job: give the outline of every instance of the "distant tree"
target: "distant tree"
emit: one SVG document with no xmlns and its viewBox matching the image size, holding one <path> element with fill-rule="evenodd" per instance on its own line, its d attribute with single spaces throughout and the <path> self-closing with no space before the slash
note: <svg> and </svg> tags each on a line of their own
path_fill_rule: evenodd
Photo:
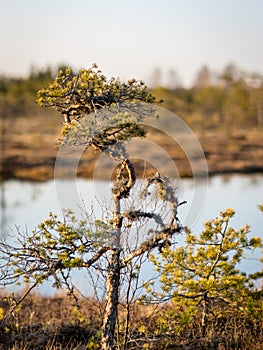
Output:
<svg viewBox="0 0 263 350">
<path fill-rule="evenodd" d="M 152 105 L 154 98 L 148 91 L 143 82 L 132 79 L 125 83 L 113 78 L 108 81 L 95 64 L 91 69 L 81 71 L 75 76 L 70 68 L 59 72 L 54 81 L 46 88 L 39 91 L 38 101 L 41 106 L 51 107 L 57 110 L 64 116 L 63 145 L 80 145 L 91 146 L 115 160 L 117 166 L 115 182 L 112 187 L 112 196 L 113 206 L 112 211 L 102 214 L 102 218 L 94 218 L 90 215 L 79 221 L 72 212 L 67 212 L 61 221 L 54 213 L 37 228 L 32 234 L 20 235 L 18 244 L 0 243 L 1 260 L 1 276 L 2 284 L 14 283 L 23 277 L 24 281 L 33 283 L 27 293 L 47 279 L 53 279 L 55 287 L 66 286 L 70 294 L 74 295 L 74 289 L 70 281 L 71 272 L 75 269 L 92 269 L 106 278 L 105 286 L 106 304 L 102 330 L 101 349 L 108 350 L 116 346 L 115 328 L 117 320 L 120 288 L 128 274 L 132 284 L 134 280 L 138 281 L 138 261 L 157 248 L 163 248 L 181 228 L 177 215 L 178 202 L 173 185 L 169 180 L 159 174 L 147 179 L 141 191 L 135 188 L 136 180 L 136 173 L 125 146 L 125 141 L 138 137 L 144 137 L 147 133 L 138 123 L 154 112 Z M 128 325 L 126 325 L 125 346 L 126 347 L 128 333 Z"/>
<path fill-rule="evenodd" d="M 34 65 L 32 65 L 30 69 L 29 80 L 38 81 L 42 81 L 42 84 L 46 82 L 47 82 L 51 81 L 52 77 L 52 70 L 49 66 L 44 69 L 39 69 Z"/>
<path fill-rule="evenodd" d="M 152 73 L 151 80 L 151 87 L 153 87 L 153 88 L 162 86 L 163 73 L 161 68 L 160 67 L 156 67 L 156 69 L 155 67 Z"/>
<path fill-rule="evenodd" d="M 205 87 L 211 85 L 212 81 L 212 74 L 209 68 L 205 65 L 201 67 L 201 68 L 197 73 L 193 86 L 197 88 L 200 88 Z"/>
<path fill-rule="evenodd" d="M 234 63 L 231 63 L 227 64 L 223 70 L 223 71 L 219 76 L 219 80 L 222 82 L 223 86 L 228 87 L 232 85 L 235 81 L 239 80 L 240 76 L 240 73 L 238 69 Z"/>
<path fill-rule="evenodd" d="M 167 77 L 168 75 L 168 80 L 167 87 L 170 89 L 174 90 L 182 87 L 182 83 L 178 74 L 174 69 L 169 69 L 168 72 Z"/>
<path fill-rule="evenodd" d="M 262 86 L 258 86 L 249 89 L 249 110 L 250 120 L 255 124 L 260 127 L 261 126 L 262 128 L 263 124 L 263 84 L 262 82 Z"/>
<path fill-rule="evenodd" d="M 222 114 L 225 101 L 226 97 L 223 89 L 217 86 L 209 86 L 207 85 L 193 90 L 193 94 L 194 108 L 195 112 L 200 114 L 202 116 L 207 118 L 206 123 L 213 123 L 212 117 L 216 115 L 218 120 Z M 203 119 L 205 118 L 200 118 Z"/>
<path fill-rule="evenodd" d="M 236 82 L 232 81 L 231 85 L 229 85 L 227 92 L 225 96 L 224 102 L 222 110 L 223 110 L 224 122 L 228 125 L 243 125 L 250 124 L 251 122 L 248 117 L 249 113 L 250 103 L 251 99 L 250 95 L 250 91 L 246 83 L 242 80 L 237 80 Z"/>
</svg>

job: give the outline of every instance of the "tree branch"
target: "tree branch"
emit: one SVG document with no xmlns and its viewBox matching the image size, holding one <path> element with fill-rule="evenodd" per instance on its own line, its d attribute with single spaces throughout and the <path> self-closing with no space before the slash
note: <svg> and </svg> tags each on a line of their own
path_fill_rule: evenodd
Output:
<svg viewBox="0 0 263 350">
<path fill-rule="evenodd" d="M 94 262 L 95 263 L 98 259 L 99 260 L 102 255 L 111 249 L 111 247 L 104 247 L 102 248 L 90 259 L 85 263 L 84 264 L 83 266 L 88 268 L 92 266 Z"/>
<path fill-rule="evenodd" d="M 138 256 L 142 255 L 147 252 L 148 253 L 155 248 L 159 246 L 162 241 L 167 241 L 174 233 L 178 233 L 181 232 L 182 227 L 178 225 L 177 227 L 173 228 L 166 229 L 156 234 L 151 238 L 141 244 L 141 246 L 133 251 L 124 258 L 121 262 L 120 266 L 123 268 L 134 258 Z"/>
</svg>

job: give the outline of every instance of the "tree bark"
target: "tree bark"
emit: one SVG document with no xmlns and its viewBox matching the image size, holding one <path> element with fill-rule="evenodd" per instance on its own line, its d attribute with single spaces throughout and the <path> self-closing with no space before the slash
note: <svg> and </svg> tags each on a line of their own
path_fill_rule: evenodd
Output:
<svg viewBox="0 0 263 350">
<path fill-rule="evenodd" d="M 120 258 L 120 250 L 117 248 L 111 251 L 108 274 L 106 284 L 106 306 L 103 324 L 101 346 L 102 350 L 109 350 L 114 348 L 114 339 L 115 327 L 117 319 L 118 313 L 119 294 L 120 274 L 120 266 L 119 262 Z"/>
<path fill-rule="evenodd" d="M 136 177 L 133 165 L 132 164 L 129 159 L 123 159 L 116 176 L 116 180 L 112 190 L 114 201 L 114 208 L 113 213 L 114 227 L 116 234 L 115 241 L 110 253 L 110 259 L 108 267 L 108 273 L 106 283 L 106 305 L 104 318 L 103 322 L 101 346 L 102 350 L 109 350 L 115 348 L 115 338 L 114 336 L 116 323 L 118 315 L 119 294 L 120 276 L 122 267 L 120 263 L 120 256 L 121 248 L 120 244 L 121 240 L 121 232 L 123 217 L 121 214 L 121 200 L 129 195 L 131 189 L 136 181 Z M 126 168 L 127 174 L 125 180 L 123 177 L 123 172 Z"/>
<path fill-rule="evenodd" d="M 103 322 L 101 346 L 102 350 L 109 350 L 114 348 L 114 342 L 115 338 L 114 336 L 116 323 L 118 315 L 119 294 L 120 276 L 120 241 L 122 221 L 120 213 L 120 199 L 116 195 L 114 198 L 114 226 L 116 230 L 116 237 L 114 245 L 111 250 L 110 255 L 110 259 L 108 267 L 108 273 L 106 283 L 106 305 L 104 318 Z"/>
</svg>

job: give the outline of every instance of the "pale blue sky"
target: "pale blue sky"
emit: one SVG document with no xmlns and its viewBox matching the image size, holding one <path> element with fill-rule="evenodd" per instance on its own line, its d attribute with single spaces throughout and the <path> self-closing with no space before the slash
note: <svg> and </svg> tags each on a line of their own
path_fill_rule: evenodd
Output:
<svg viewBox="0 0 263 350">
<path fill-rule="evenodd" d="M 100 0 L 0 0 L 1 9 L 0 14 L 0 74 L 26 75 L 33 64 L 40 68 L 50 65 L 54 66 L 64 63 L 77 69 L 90 67 L 93 62 L 98 63 L 101 69 L 109 76 L 118 76 L 124 79 L 134 76 L 149 82 L 155 67 L 161 67 L 166 74 L 169 69 L 176 70 L 184 83 L 190 83 L 199 68 L 204 64 L 215 70 L 222 70 L 227 63 L 233 62 L 241 69 L 263 73 L 263 0 Z"/>
</svg>

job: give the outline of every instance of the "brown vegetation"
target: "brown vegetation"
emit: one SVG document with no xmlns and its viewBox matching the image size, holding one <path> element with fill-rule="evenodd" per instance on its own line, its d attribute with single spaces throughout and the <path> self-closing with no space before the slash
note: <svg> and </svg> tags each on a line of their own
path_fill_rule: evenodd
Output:
<svg viewBox="0 0 263 350">
<path fill-rule="evenodd" d="M 131 306 L 131 319 L 128 349 L 174 349 L 195 350 L 199 349 L 222 350 L 239 349 L 246 350 L 260 350 L 263 340 L 262 315 L 253 313 L 243 313 L 239 309 L 229 314 L 226 309 L 222 307 L 222 316 L 216 319 L 211 316 L 206 336 L 202 337 L 201 315 L 192 315 L 179 304 L 153 305 L 145 305 L 135 304 Z M 104 308 L 104 303 L 99 303 L 91 299 L 81 299 L 81 309 L 77 310 L 65 295 L 59 294 L 53 297 L 34 295 L 25 301 L 19 311 L 12 314 L 4 324 L 0 325 L 0 349 L 9 350 L 31 350 L 35 349 L 62 350 L 99 349 L 100 330 Z M 119 308 L 118 337 L 120 344 L 123 340 L 126 311 L 121 304 Z M 7 311 L 10 303 L 2 297 L 0 307 Z"/>
<path fill-rule="evenodd" d="M 14 178 L 35 180 L 40 181 L 51 179 L 54 175 L 54 166 L 59 146 L 58 115 L 49 111 L 40 113 L 35 106 L 37 112 L 34 115 L 18 116 L 13 121 L 7 120 L 6 125 L 5 145 L 2 145 L 1 160 L 1 177 L 4 179 Z M 227 173 L 237 172 L 242 173 L 250 173 L 263 171 L 263 163 L 258 160 L 263 159 L 262 128 L 252 128 L 244 129 L 238 128 L 228 129 L 224 128 L 211 130 L 196 128 L 195 133 L 204 151 L 210 174 Z M 164 135 L 160 132 L 149 132 L 148 139 L 161 146 L 173 159 L 178 169 L 181 176 L 191 176 L 191 169 L 185 155 L 172 139 Z M 84 153 L 79 164 L 78 172 L 79 176 L 86 178 L 92 177 L 95 163 L 98 155 L 91 149 Z M 137 161 L 137 172 L 144 171 L 144 162 Z M 143 159 L 147 158 L 146 149 L 141 154 Z M 149 174 L 153 170 L 148 163 L 148 169 Z M 162 170 L 167 174 L 167 168 Z"/>
<path fill-rule="evenodd" d="M 214 77 L 207 67 L 203 67 L 199 73 L 199 77 L 192 88 L 176 87 L 172 88 L 156 87 L 153 91 L 153 96 L 164 101 L 161 106 L 170 111 L 179 115 L 192 129 L 198 138 L 204 150 L 210 174 L 236 172 L 261 172 L 263 168 L 263 145 L 262 141 L 263 123 L 263 77 L 259 74 L 242 73 L 233 65 L 228 65 L 221 73 Z M 0 178 L 5 179 L 12 178 L 40 180 L 46 180 L 55 176 L 53 171 L 58 149 L 59 128 L 59 122 L 63 122 L 57 113 L 51 110 L 43 111 L 35 103 L 37 91 L 49 83 L 52 79 L 51 69 L 44 71 L 34 72 L 28 78 L 20 79 L 0 77 L 0 149 L 1 153 Z M 175 145 L 174 141 L 164 136 L 160 133 L 153 133 L 150 138 L 168 152 L 174 160 L 181 176 L 191 176 L 191 169 L 181 149 Z M 82 156 L 78 171 L 81 177 L 91 177 L 97 155 L 89 151 Z M 144 165 L 138 161 L 138 170 L 144 170 Z M 145 158 L 142 151 L 142 158 Z"/>
</svg>

